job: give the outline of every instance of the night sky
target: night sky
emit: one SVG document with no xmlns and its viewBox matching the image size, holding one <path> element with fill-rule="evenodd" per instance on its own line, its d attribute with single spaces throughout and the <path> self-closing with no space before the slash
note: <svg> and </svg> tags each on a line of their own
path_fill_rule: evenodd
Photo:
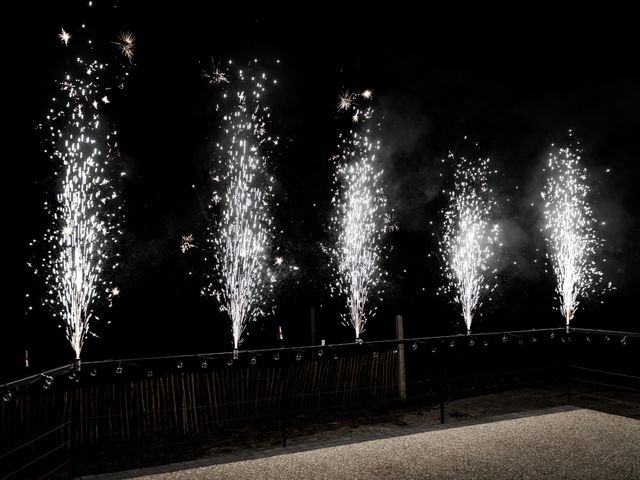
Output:
<svg viewBox="0 0 640 480">
<path fill-rule="evenodd" d="M 377 317 L 369 322 L 366 338 L 390 338 L 394 335 L 393 314 L 404 314 L 406 336 L 463 332 L 463 323 L 455 306 L 434 295 L 441 279 L 437 260 L 426 255 L 437 247 L 433 236 L 443 204 L 440 161 L 450 150 L 464 151 L 466 136 L 478 143 L 481 154 L 490 156 L 500 174 L 494 178 L 505 245 L 501 258 L 501 290 L 473 323 L 476 330 L 563 326 L 563 320 L 555 305 L 551 275 L 544 272 L 539 210 L 540 172 L 551 143 L 567 142 L 569 128 L 582 141 L 584 163 L 590 170 L 595 216 L 606 221 L 603 271 L 618 289 L 599 301 L 583 304 L 572 325 L 637 331 L 636 316 L 623 314 L 634 309 L 638 287 L 640 232 L 637 210 L 640 149 L 640 76 L 635 29 L 629 12 L 575 14 L 544 9 L 516 12 L 468 11 L 355 10 L 313 7 L 279 11 L 215 9 L 213 2 L 116 2 L 96 2 L 91 11 L 84 2 L 22 2 L 4 27 L 10 29 L 4 52 L 4 142 L 5 306 L 0 347 L 3 377 L 20 369 L 27 348 L 36 368 L 50 367 L 73 359 L 63 332 L 42 308 L 27 314 L 26 294 L 37 295 L 43 281 L 25 266 L 37 254 L 28 241 L 41 238 L 48 221 L 41 204 L 55 197 L 54 165 L 43 151 L 48 138 L 38 129 L 72 54 L 56 37 L 62 27 L 73 33 L 84 21 L 104 60 L 124 61 L 110 42 L 124 29 L 136 33 L 136 53 L 126 88 L 113 97 L 107 118 L 118 130 L 124 211 L 123 265 L 114 280 L 122 291 L 113 308 L 101 313 L 113 323 L 95 326 L 100 339 L 87 339 L 83 352 L 84 359 L 229 350 L 230 328 L 212 299 L 202 297 L 201 255 L 180 253 L 181 235 L 203 235 L 204 220 L 197 198 L 208 201 L 212 146 L 219 137 L 216 104 L 220 90 L 201 75 L 213 58 L 221 63 L 230 58 L 241 64 L 255 57 L 280 82 L 267 96 L 272 110 L 271 132 L 281 137 L 281 148 L 271 158 L 280 208 L 275 212 L 283 255 L 300 267 L 300 274 L 287 279 L 276 294 L 276 315 L 250 327 L 246 348 L 275 346 L 277 326 L 282 324 L 287 344 L 308 344 L 309 307 L 317 308 L 318 336 L 330 342 L 351 340 L 352 331 L 340 325 L 336 303 L 325 288 L 329 277 L 321 250 L 329 208 L 332 168 L 329 158 L 336 152 L 338 122 L 336 108 L 339 91 L 372 88 L 383 123 L 381 137 L 389 205 L 396 209 L 401 231 L 390 235 L 389 284 Z"/>
</svg>

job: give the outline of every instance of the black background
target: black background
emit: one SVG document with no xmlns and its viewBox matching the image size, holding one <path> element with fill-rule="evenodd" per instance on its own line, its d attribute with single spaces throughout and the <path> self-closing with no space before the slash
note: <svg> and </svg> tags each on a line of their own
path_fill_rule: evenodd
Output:
<svg viewBox="0 0 640 480">
<path fill-rule="evenodd" d="M 309 307 L 317 308 L 318 340 L 349 341 L 353 333 L 338 320 L 339 305 L 328 297 L 326 262 L 320 251 L 331 195 L 331 157 L 336 151 L 338 125 L 336 103 L 340 90 L 373 88 L 378 112 L 384 118 L 381 136 L 389 203 L 397 212 L 401 231 L 390 234 L 389 285 L 377 317 L 370 321 L 366 338 L 391 338 L 394 334 L 393 314 L 404 314 L 406 336 L 464 331 L 457 308 L 434 294 L 441 280 L 434 252 L 439 210 L 443 206 L 440 161 L 450 150 L 465 151 L 471 138 L 500 171 L 495 180 L 503 232 L 500 290 L 473 323 L 476 330 L 563 326 L 563 320 L 556 307 L 551 276 L 543 271 L 544 245 L 538 231 L 541 170 L 551 142 L 564 143 L 570 128 L 581 141 L 592 184 L 594 212 L 605 224 L 600 232 L 606 239 L 604 272 L 618 289 L 597 301 L 583 303 L 574 321 L 575 326 L 637 330 L 635 308 L 638 289 L 638 205 L 640 72 L 631 12 L 562 12 L 536 4 L 520 11 L 432 10 L 311 7 L 286 9 L 220 8 L 214 2 L 97 2 L 90 10 L 85 2 L 52 1 L 5 6 L 4 85 L 4 187 L 3 192 L 5 296 L 0 345 L 3 378 L 21 370 L 25 348 L 29 349 L 34 369 L 54 366 L 73 358 L 63 332 L 43 309 L 37 308 L 41 278 L 33 278 L 26 265 L 38 252 L 28 247 L 30 239 L 40 239 L 48 222 L 41 203 L 54 197 L 53 164 L 43 152 L 47 139 L 36 127 L 43 119 L 59 79 L 77 51 L 73 37 L 67 49 L 56 37 L 62 27 L 81 38 L 80 24 L 84 22 L 102 60 L 124 61 L 112 43 L 120 31 L 131 30 L 137 36 L 136 53 L 126 88 L 112 98 L 107 118 L 117 127 L 124 179 L 122 197 L 125 204 L 123 264 L 114 281 L 122 291 L 113 308 L 101 313 L 113 324 L 95 326 L 100 339 L 88 338 L 82 356 L 87 359 L 229 350 L 231 330 L 212 299 L 200 296 L 202 263 L 199 253 L 181 254 L 180 235 L 202 235 L 204 223 L 197 196 L 207 202 L 212 144 L 218 137 L 215 105 L 220 91 L 201 75 L 213 58 L 221 62 L 231 58 L 241 64 L 255 57 L 280 83 L 268 93 L 273 119 L 271 131 L 281 137 L 281 149 L 271 158 L 280 206 L 274 216 L 283 233 L 278 242 L 286 260 L 300 266 L 300 273 L 287 278 L 277 293 L 275 315 L 250 328 L 245 347 L 275 346 L 277 326 L 282 324 L 288 345 L 309 343 Z"/>
</svg>

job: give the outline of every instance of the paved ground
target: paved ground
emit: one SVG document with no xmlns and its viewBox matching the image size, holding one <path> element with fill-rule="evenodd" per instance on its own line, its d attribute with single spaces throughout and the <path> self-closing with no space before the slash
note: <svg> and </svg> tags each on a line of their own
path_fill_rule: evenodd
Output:
<svg viewBox="0 0 640 480">
<path fill-rule="evenodd" d="M 136 478 L 140 480 L 219 479 L 313 479 L 350 480 L 384 478 L 405 480 L 422 478 L 463 479 L 506 479 L 529 478 L 574 479 L 640 479 L 640 421 L 590 410 L 560 407 L 516 415 L 502 416 L 490 421 L 437 428 L 421 431 L 403 428 L 394 435 L 392 431 L 357 439 L 357 443 L 335 442 L 314 442 L 298 445 L 293 449 L 277 449 L 248 452 L 234 457 L 210 459 L 113 474 L 99 478 Z"/>
</svg>

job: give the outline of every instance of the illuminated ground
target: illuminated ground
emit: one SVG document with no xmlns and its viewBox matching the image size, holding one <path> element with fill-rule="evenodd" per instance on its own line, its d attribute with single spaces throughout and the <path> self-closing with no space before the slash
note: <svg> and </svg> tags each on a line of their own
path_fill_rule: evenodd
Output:
<svg viewBox="0 0 640 480">
<path fill-rule="evenodd" d="M 574 409 L 565 407 L 534 412 L 528 416 L 517 418 L 502 417 L 496 421 L 444 428 L 434 428 L 423 432 L 377 438 L 350 444 L 316 445 L 297 446 L 296 450 L 284 454 L 282 449 L 253 453 L 245 459 L 192 468 L 195 463 L 158 467 L 166 472 L 148 475 L 149 471 L 131 471 L 126 475 L 120 474 L 111 478 L 132 478 L 145 473 L 144 480 L 205 479 L 283 479 L 287 478 L 322 479 L 359 479 L 382 478 L 388 479 L 441 478 L 461 479 L 480 478 L 502 479 L 529 478 L 595 479 L 640 478 L 640 421 L 585 409 Z"/>
</svg>

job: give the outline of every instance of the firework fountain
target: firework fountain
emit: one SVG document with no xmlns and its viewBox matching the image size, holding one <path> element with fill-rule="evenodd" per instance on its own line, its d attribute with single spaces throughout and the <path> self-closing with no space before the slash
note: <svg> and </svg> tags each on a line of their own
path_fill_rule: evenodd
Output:
<svg viewBox="0 0 640 480">
<path fill-rule="evenodd" d="M 269 211 L 273 195 L 273 178 L 267 173 L 267 156 L 269 149 L 278 144 L 278 139 L 267 134 L 266 129 L 270 114 L 269 107 L 262 103 L 268 83 L 276 83 L 268 79 L 266 74 L 255 75 L 256 62 L 252 62 L 247 70 L 238 69 L 229 74 L 215 67 L 204 75 L 214 84 L 230 84 L 229 91 L 222 94 L 222 101 L 219 106 L 223 111 L 222 124 L 223 140 L 216 145 L 218 163 L 212 174 L 215 189 L 211 197 L 211 210 L 217 213 L 210 227 L 207 240 L 213 252 L 214 268 L 204 292 L 215 297 L 231 320 L 233 347 L 236 355 L 247 325 L 264 315 L 276 280 L 272 267 L 271 254 L 274 231 L 272 217 Z M 229 61 L 229 71 L 234 68 Z"/>
<path fill-rule="evenodd" d="M 544 223 L 543 230 L 548 249 L 547 257 L 556 276 L 556 291 L 560 305 L 560 310 L 565 319 L 567 332 L 569 331 L 571 320 L 576 312 L 581 298 L 597 293 L 598 287 L 602 283 L 603 275 L 597 266 L 594 257 L 603 242 L 594 231 L 595 220 L 588 201 L 589 191 L 586 168 L 580 165 L 580 150 L 568 147 L 552 150 L 549 155 L 546 171 L 547 176 L 545 186 L 541 194 L 544 202 Z"/>
<path fill-rule="evenodd" d="M 335 265 L 336 277 L 331 290 L 346 299 L 347 313 L 343 315 L 343 321 L 354 328 L 356 342 L 360 342 L 366 323 L 375 313 L 375 304 L 372 297 L 381 293 L 381 285 L 384 274 L 381 264 L 384 249 L 382 239 L 385 228 L 385 215 L 386 201 L 381 182 L 382 170 L 378 163 L 379 141 L 374 136 L 371 125 L 373 113 L 372 106 L 361 106 L 372 98 L 372 91 L 366 90 L 359 94 L 344 92 L 340 97 L 337 110 L 349 113 L 354 124 L 346 135 L 340 135 L 340 154 L 334 157 L 335 165 L 333 205 L 335 209 L 329 226 L 336 239 L 329 252 Z"/>
<path fill-rule="evenodd" d="M 439 251 L 443 261 L 442 270 L 445 281 L 439 292 L 451 295 L 455 302 L 460 305 L 464 322 L 469 334 L 475 311 L 480 307 L 483 295 L 492 291 L 497 286 L 495 274 L 497 270 L 492 266 L 499 229 L 498 224 L 491 224 L 491 217 L 496 204 L 488 184 L 490 159 L 474 159 L 449 155 L 449 159 L 454 162 L 453 187 L 445 192 L 448 204 L 443 211 L 444 221 L 443 234 L 440 240 Z"/>
<path fill-rule="evenodd" d="M 109 102 L 107 84 L 114 80 L 121 85 L 128 72 L 112 73 L 107 63 L 75 57 L 63 80 L 59 84 L 60 96 L 55 98 L 46 118 L 50 135 L 50 148 L 46 151 L 59 166 L 56 177 L 59 184 L 55 202 L 44 204 L 53 220 L 43 239 L 49 247 L 43 261 L 46 274 L 47 292 L 43 304 L 52 308 L 54 315 L 60 319 L 79 365 L 82 348 L 88 334 L 95 335 L 90 327 L 99 318 L 96 313 L 100 304 L 111 305 L 113 297 L 119 294 L 119 289 L 113 286 L 110 275 L 119 263 L 114 248 L 120 236 L 120 220 L 121 204 L 113 181 L 111 164 L 116 154 L 115 132 L 109 130 L 105 124 L 103 110 Z M 58 37 L 65 46 L 69 46 L 72 35 L 63 29 Z"/>
</svg>

